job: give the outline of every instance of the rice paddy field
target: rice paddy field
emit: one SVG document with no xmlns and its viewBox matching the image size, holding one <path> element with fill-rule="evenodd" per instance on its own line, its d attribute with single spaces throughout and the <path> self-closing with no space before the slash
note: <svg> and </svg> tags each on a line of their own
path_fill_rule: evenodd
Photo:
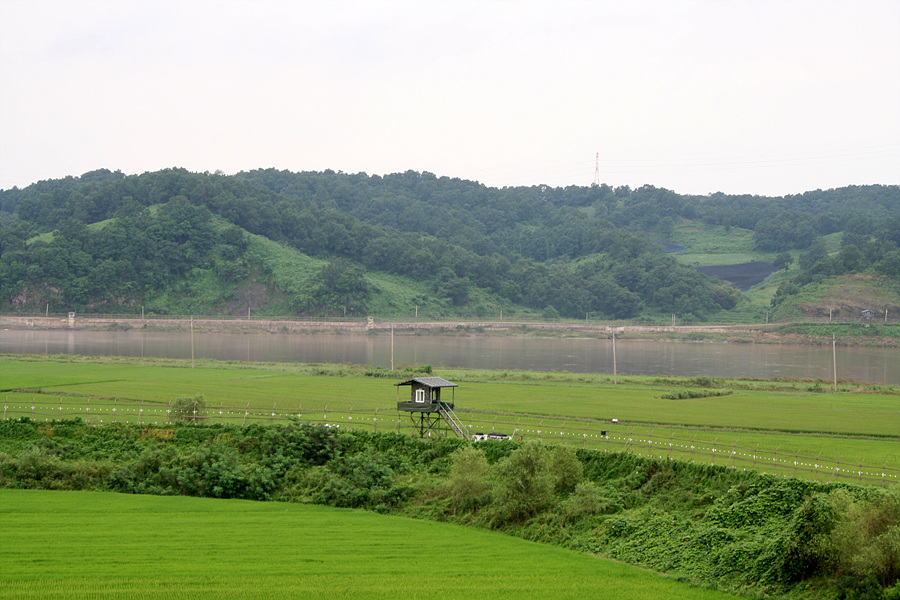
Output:
<svg viewBox="0 0 900 600">
<path fill-rule="evenodd" d="M 718 464 L 826 480 L 847 470 L 875 483 L 900 483 L 900 390 L 882 386 L 841 385 L 836 393 L 825 382 L 696 380 L 644 377 L 620 378 L 616 385 L 609 376 L 576 374 L 443 370 L 436 374 L 460 384 L 453 394 L 457 415 L 470 431 L 502 432 L 515 437 Z M 191 367 L 190 361 L 151 361 L 73 357 L 30 357 L 0 356 L 0 394 L 5 418 L 29 417 L 40 421 L 76 417 L 99 423 L 118 422 L 167 423 L 169 407 L 180 397 L 203 395 L 206 419 L 240 423 L 300 421 L 379 430 L 412 431 L 408 414 L 396 411 L 396 400 L 405 399 L 408 389 L 392 385 L 416 374 L 342 365 L 294 365 L 204 362 Z M 686 391 L 710 396 L 679 399 L 665 397 Z"/>
<path fill-rule="evenodd" d="M 87 492 L 0 490 L 0 566 L 0 599 L 52 598 L 60 599 L 130 598 L 138 600 L 320 598 L 439 598 L 448 600 L 481 597 L 552 599 L 604 598 L 610 600 L 673 599 L 711 600 L 735 597 L 673 580 L 637 568 L 488 531 L 353 510 L 294 504 Z"/>
</svg>

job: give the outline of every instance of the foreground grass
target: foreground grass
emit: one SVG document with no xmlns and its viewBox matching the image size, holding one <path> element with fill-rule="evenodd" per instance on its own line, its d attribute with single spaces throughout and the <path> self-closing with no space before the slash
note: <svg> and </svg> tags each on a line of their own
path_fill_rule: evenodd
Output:
<svg viewBox="0 0 900 600">
<path fill-rule="evenodd" d="M 0 598 L 141 598 L 152 599 L 211 598 L 468 598 L 485 596 L 526 598 L 683 599 L 724 599 L 732 596 L 672 581 L 640 569 L 486 531 L 358 511 L 304 505 L 177 497 L 136 496 L 93 492 L 59 492 L 0 490 L 0 527 L 5 541 L 0 547 Z"/>
</svg>

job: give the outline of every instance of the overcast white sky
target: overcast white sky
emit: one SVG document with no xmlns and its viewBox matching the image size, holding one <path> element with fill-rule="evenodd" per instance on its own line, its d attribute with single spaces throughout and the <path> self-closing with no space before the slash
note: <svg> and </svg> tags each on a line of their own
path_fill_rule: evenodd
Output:
<svg viewBox="0 0 900 600">
<path fill-rule="evenodd" d="M 272 167 L 297 171 L 328 169 L 379 174 L 413 170 L 480 181 L 487 185 L 590 185 L 598 152 L 601 181 L 614 186 L 651 184 L 684 193 L 726 192 L 777 195 L 856 184 L 900 184 L 900 0 L 545 1 L 413 2 L 0 0 L 0 189 L 107 167 L 131 174 L 176 166 L 195 171 L 237 171 Z"/>
</svg>

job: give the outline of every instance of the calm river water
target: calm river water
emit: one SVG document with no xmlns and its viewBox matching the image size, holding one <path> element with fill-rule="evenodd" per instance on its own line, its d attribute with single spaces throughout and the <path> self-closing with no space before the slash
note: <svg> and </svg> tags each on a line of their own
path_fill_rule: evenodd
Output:
<svg viewBox="0 0 900 600">
<path fill-rule="evenodd" d="M 618 374 L 669 375 L 727 377 L 833 379 L 833 359 L 831 346 L 667 342 L 626 339 L 616 340 L 616 365 Z M 571 338 L 395 336 L 393 340 L 393 360 L 396 367 L 417 364 L 452 367 L 602 373 L 613 373 L 613 346 L 610 340 Z M 390 335 L 306 335 L 195 333 L 193 337 L 193 351 L 195 359 L 211 359 L 268 362 L 347 363 L 387 367 L 391 365 L 392 345 Z M 191 334 L 182 332 L 108 332 L 41 330 L 0 330 L 0 353 L 29 354 L 63 354 L 192 358 Z M 900 385 L 900 350 L 893 348 L 839 347 L 837 351 L 838 378 L 861 382 Z"/>
</svg>

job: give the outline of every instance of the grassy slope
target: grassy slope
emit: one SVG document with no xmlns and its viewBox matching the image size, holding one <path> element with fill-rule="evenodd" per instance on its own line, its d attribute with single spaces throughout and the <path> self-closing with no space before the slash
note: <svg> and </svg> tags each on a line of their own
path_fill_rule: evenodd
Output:
<svg viewBox="0 0 900 600">
<path fill-rule="evenodd" d="M 406 277 L 378 272 L 369 272 L 364 276 L 372 293 L 368 303 L 369 313 L 385 317 L 414 318 L 418 306 L 418 316 L 424 318 L 451 317 L 456 311 L 445 302 L 435 299 L 431 284 Z M 304 294 L 327 261 L 311 257 L 295 249 L 280 244 L 262 236 L 248 234 L 252 254 L 272 270 L 274 284 L 283 292 Z M 501 306 L 507 306 L 496 298 L 475 290 L 470 299 L 470 305 L 484 304 L 497 317 Z M 507 314 L 514 314 L 507 309 Z"/>
<path fill-rule="evenodd" d="M 351 510 L 293 504 L 100 493 L 0 490 L 0 530 L 5 532 L 0 552 L 0 599 L 27 598 L 236 598 L 470 598 L 487 596 L 527 598 L 687 599 L 730 598 L 727 594 L 691 587 L 629 566 L 486 531 Z"/>
<path fill-rule="evenodd" d="M 774 315 L 778 320 L 789 320 L 811 316 L 820 317 L 828 317 L 830 310 L 837 320 L 859 320 L 862 310 L 867 309 L 875 311 L 876 317 L 882 317 L 885 309 L 892 315 L 896 315 L 900 308 L 900 282 L 881 276 L 855 274 L 830 278 L 823 281 L 805 286 L 800 293 L 789 297 L 780 305 Z"/>
</svg>

